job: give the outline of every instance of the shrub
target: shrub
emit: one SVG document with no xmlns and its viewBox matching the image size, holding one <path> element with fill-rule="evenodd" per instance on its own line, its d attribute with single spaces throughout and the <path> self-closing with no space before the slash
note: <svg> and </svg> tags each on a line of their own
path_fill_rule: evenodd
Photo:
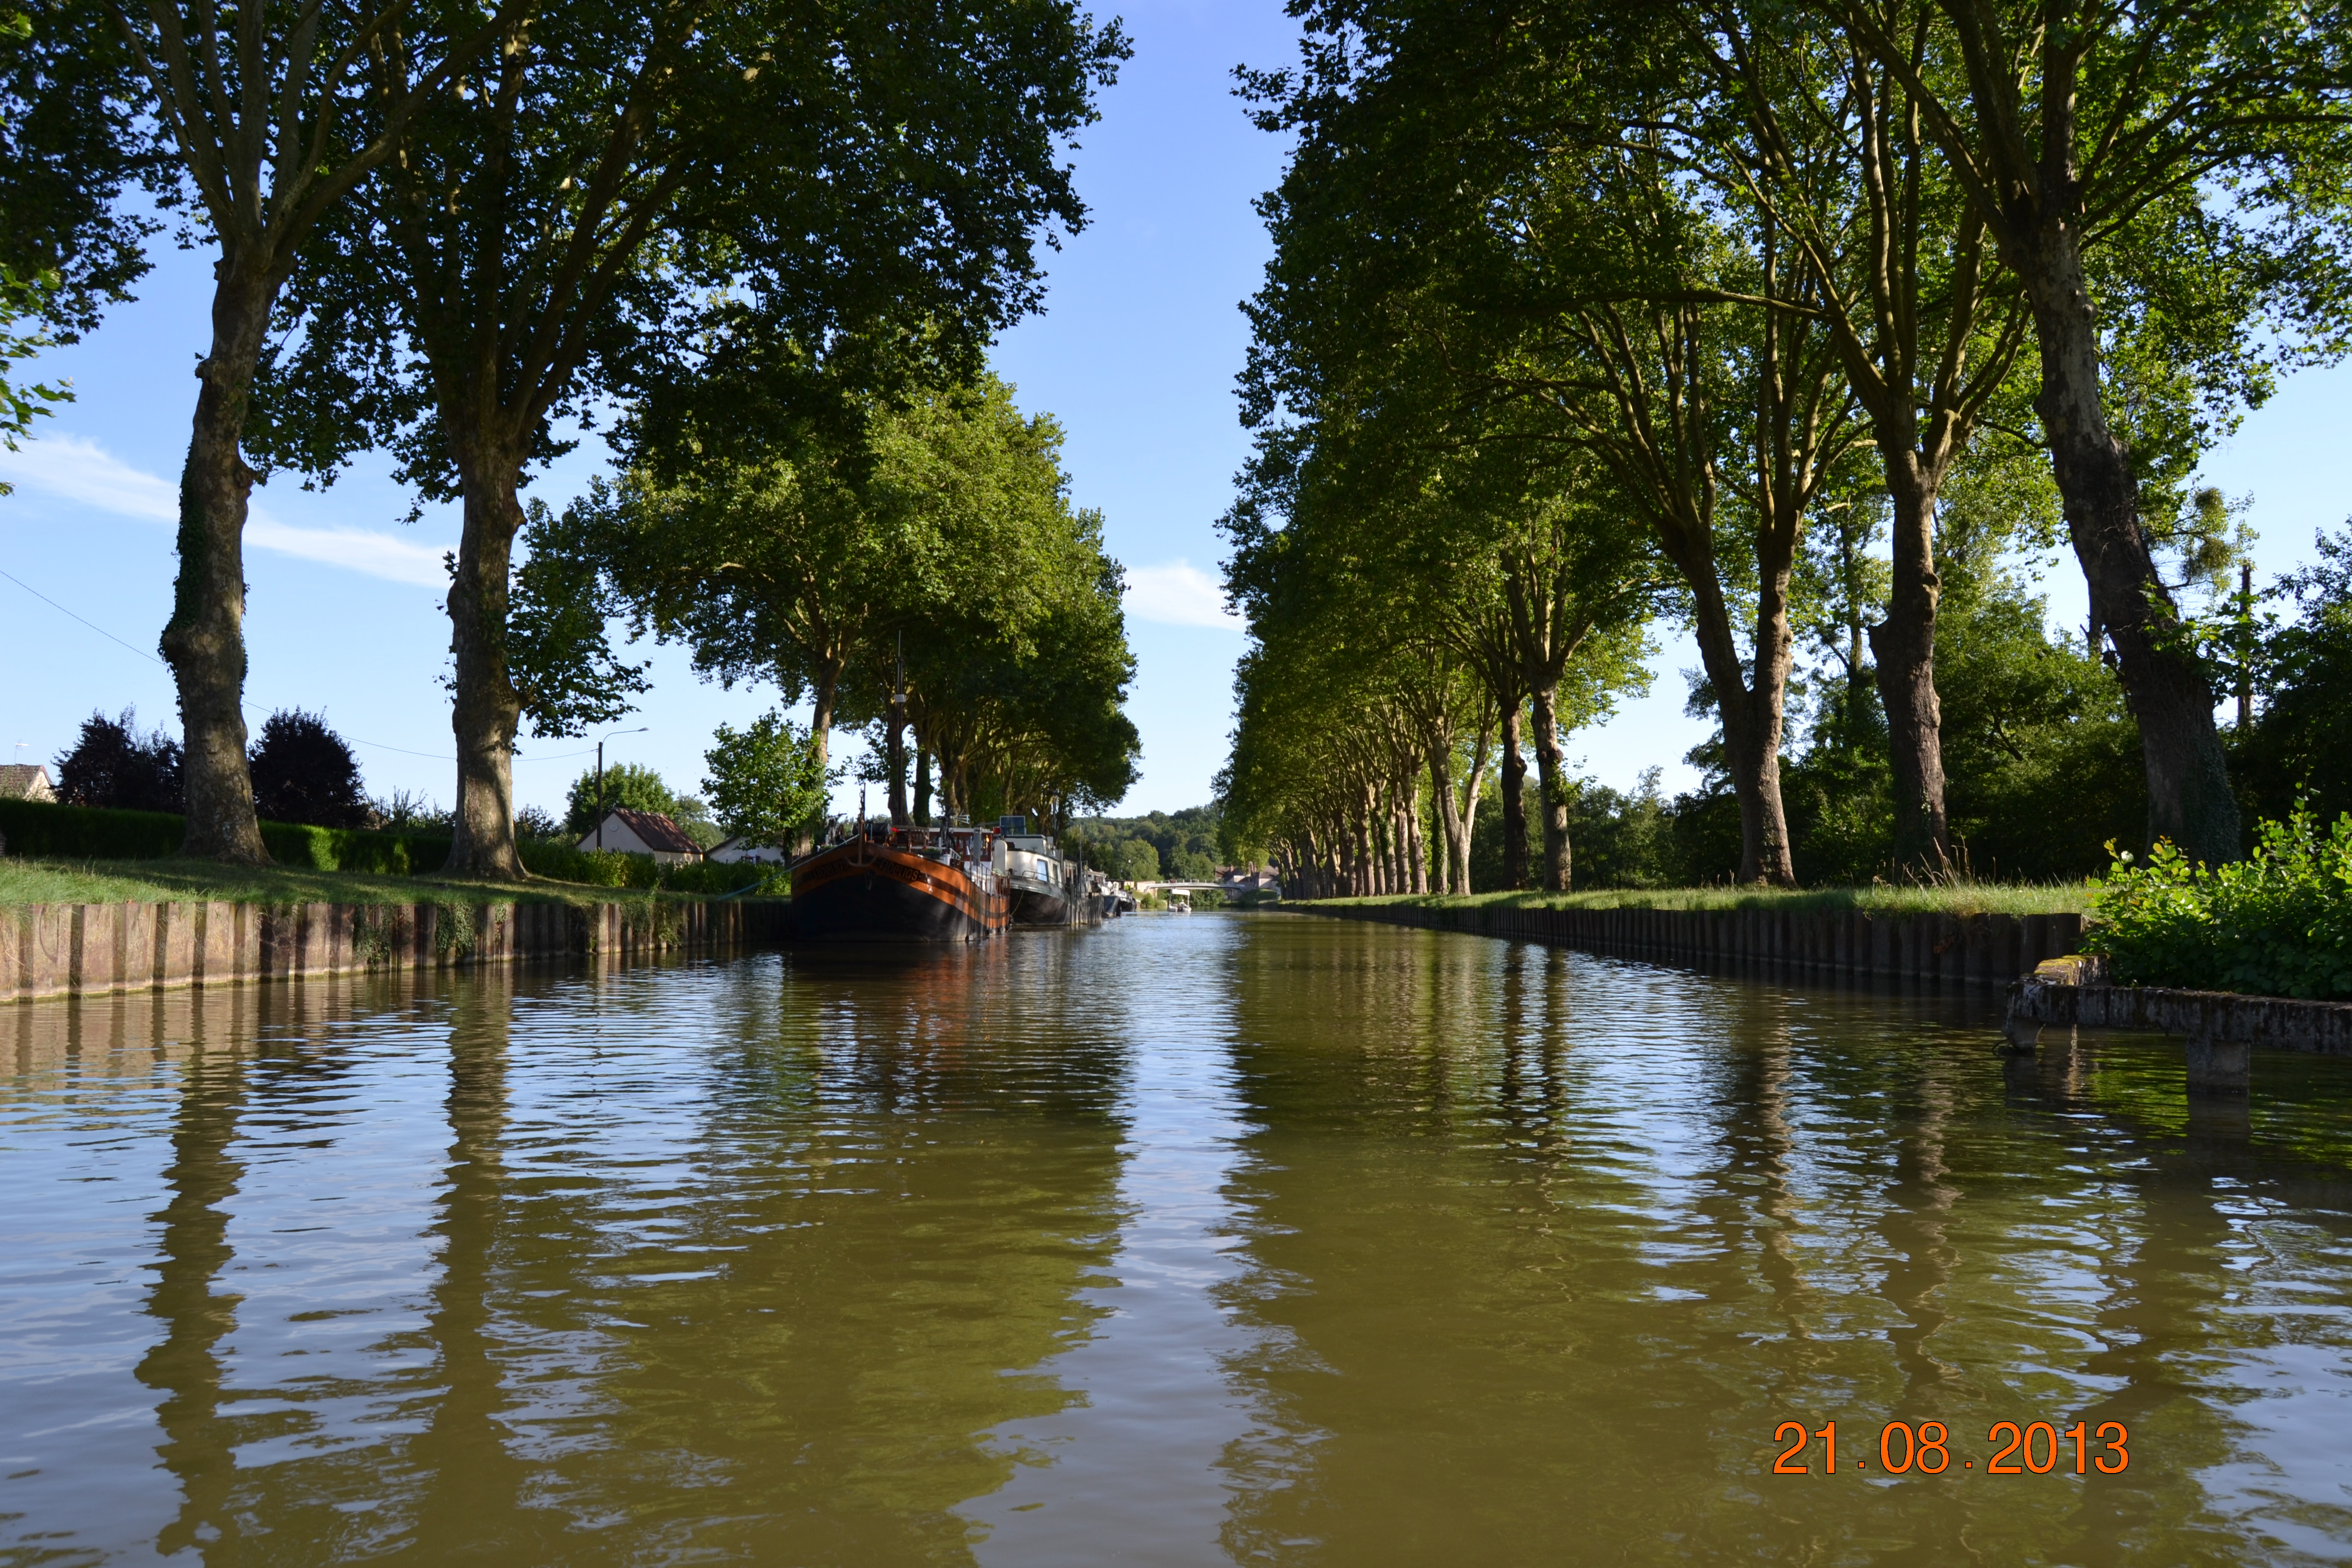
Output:
<svg viewBox="0 0 2352 1568">
<path fill-rule="evenodd" d="M 515 822 L 515 832 L 519 841 L 549 840 L 570 841 L 565 836 L 562 823 L 545 808 L 536 805 L 526 805 L 517 812 Z"/>
<path fill-rule="evenodd" d="M 614 851 L 581 850 L 563 843 L 521 843 L 520 852 L 526 868 L 535 875 L 596 887 L 667 889 L 709 894 L 727 893 L 761 883 L 763 868 L 749 862 L 731 864 L 709 862 L 662 867 L 647 856 Z"/>
<path fill-rule="evenodd" d="M 110 720 L 98 711 L 83 722 L 76 747 L 58 759 L 58 789 L 61 801 L 75 805 L 158 813 L 177 811 L 182 806 L 181 746 L 160 729 L 142 737 L 136 731 L 135 709 L 126 708 L 118 719 Z"/>
<path fill-rule="evenodd" d="M 2285 822 L 2263 821 L 2251 857 L 2218 867 L 2190 864 L 2169 842 L 2160 842 L 2142 864 L 2123 851 L 2105 881 L 2095 884 L 2094 918 L 2084 945 L 2109 957 L 2115 977 L 2121 982 L 2310 998 L 2352 997 L 2352 813 L 2342 816 L 2323 837 L 2311 814 L 2298 810 Z"/>
<path fill-rule="evenodd" d="M 264 843 L 275 862 L 285 867 L 377 875 L 409 876 L 436 872 L 446 861 L 452 841 L 446 834 L 401 834 L 362 829 L 323 827 L 311 825 L 265 822 L 260 825 Z"/>
<path fill-rule="evenodd" d="M 348 744 L 325 723 L 322 716 L 288 709 L 272 714 L 264 725 L 249 762 L 257 814 L 268 820 L 334 828 L 356 828 L 367 825 L 371 813 L 357 763 Z"/>
</svg>

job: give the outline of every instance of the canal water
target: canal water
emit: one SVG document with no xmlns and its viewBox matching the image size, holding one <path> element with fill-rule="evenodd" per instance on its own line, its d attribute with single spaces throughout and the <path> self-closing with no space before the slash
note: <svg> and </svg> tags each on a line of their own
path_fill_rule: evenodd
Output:
<svg viewBox="0 0 2352 1568">
<path fill-rule="evenodd" d="M 2352 1543 L 2352 1063 L 2261 1056 L 2249 1100 L 2193 1106 L 2175 1047 L 2117 1037 L 2013 1062 L 1996 1056 L 1987 1005 L 1714 979 L 1476 937 L 1268 915 L 1154 916 L 950 952 L 766 952 L 719 963 L 312 984 L 17 1008 L 0 1032 L 0 1563 L 940 1564 L 2233 1563 L 2339 1561 Z"/>
</svg>

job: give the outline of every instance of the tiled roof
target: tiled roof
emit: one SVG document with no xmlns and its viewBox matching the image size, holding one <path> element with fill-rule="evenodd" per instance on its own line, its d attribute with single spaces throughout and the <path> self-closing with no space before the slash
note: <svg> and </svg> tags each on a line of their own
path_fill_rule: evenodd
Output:
<svg viewBox="0 0 2352 1568">
<path fill-rule="evenodd" d="M 630 829 L 648 848 L 655 851 L 685 853 L 698 856 L 702 853 L 700 846 L 667 815 L 641 812 L 625 808 L 614 808 L 610 815 L 610 819 L 616 819 Z"/>
<path fill-rule="evenodd" d="M 0 798 L 47 798 L 50 793 L 50 784 L 44 764 L 0 763 Z"/>
</svg>

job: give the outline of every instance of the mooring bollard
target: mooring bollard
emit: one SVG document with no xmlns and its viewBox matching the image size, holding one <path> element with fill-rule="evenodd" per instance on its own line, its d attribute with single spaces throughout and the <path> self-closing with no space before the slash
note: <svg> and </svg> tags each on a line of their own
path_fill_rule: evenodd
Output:
<svg viewBox="0 0 2352 1568">
<path fill-rule="evenodd" d="M 2209 1035 L 2190 1037 L 2186 1046 L 2187 1084 L 2190 1092 L 2204 1094 L 2244 1094 L 2250 1089 L 2250 1047 L 2247 1043 L 2226 1041 Z"/>
</svg>

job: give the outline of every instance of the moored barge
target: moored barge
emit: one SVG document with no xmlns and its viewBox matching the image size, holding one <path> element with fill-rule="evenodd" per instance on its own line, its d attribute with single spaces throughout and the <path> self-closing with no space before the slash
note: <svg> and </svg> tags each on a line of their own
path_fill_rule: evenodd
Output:
<svg viewBox="0 0 2352 1568">
<path fill-rule="evenodd" d="M 992 862 L 1008 899 L 1010 923 L 1019 926 L 1057 926 L 1096 923 L 1118 914 L 1117 900 L 1103 875 L 1087 868 L 1082 860 L 1065 856 L 1052 838 L 1034 831 L 1024 815 L 1000 817 Z"/>
<path fill-rule="evenodd" d="M 889 828 L 876 825 L 801 859 L 792 869 L 792 899 L 795 929 L 803 940 L 899 940 L 971 942 L 1003 934 L 1009 921 L 1009 900 L 992 863 L 988 830 L 976 828 Z"/>
</svg>

